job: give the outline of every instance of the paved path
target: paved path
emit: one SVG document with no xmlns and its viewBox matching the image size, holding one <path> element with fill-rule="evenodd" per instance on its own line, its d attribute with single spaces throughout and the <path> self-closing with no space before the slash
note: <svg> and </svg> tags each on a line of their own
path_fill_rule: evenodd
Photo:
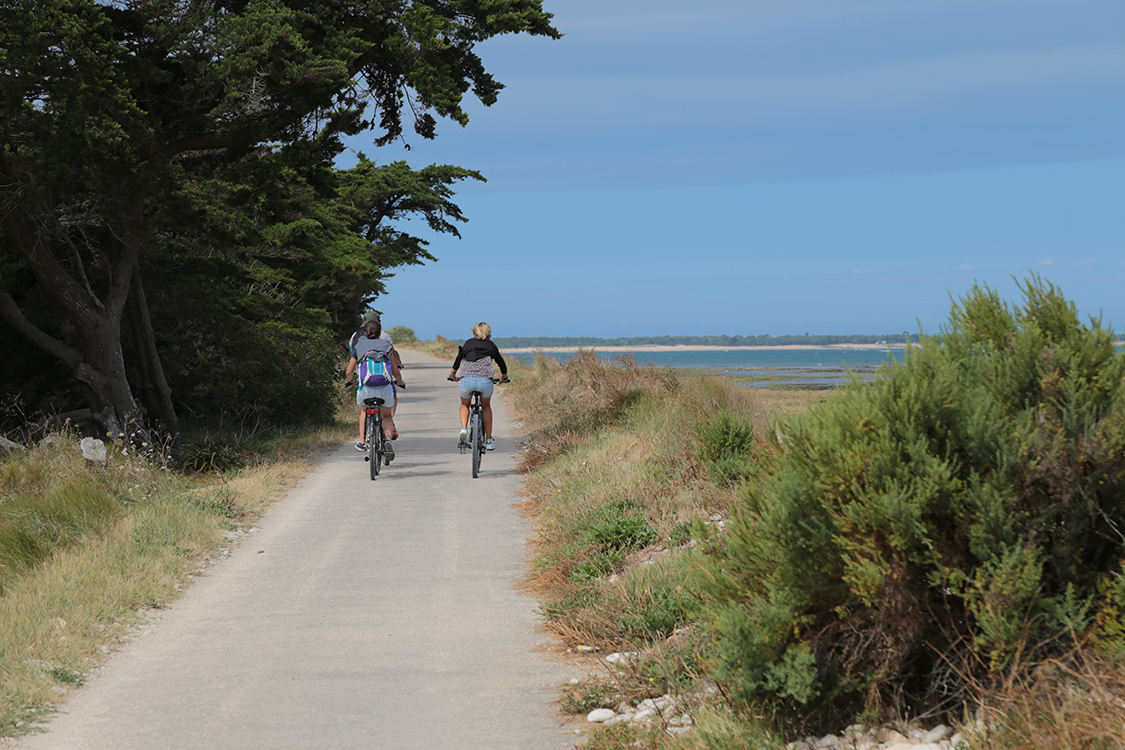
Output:
<svg viewBox="0 0 1125 750">
<path fill-rule="evenodd" d="M 456 451 L 456 385 L 445 381 L 449 363 L 405 352 L 407 389 L 399 410 L 402 437 L 396 443 L 398 457 L 374 482 L 351 442 L 333 454 L 261 520 L 257 531 L 167 611 L 157 624 L 110 661 L 103 674 L 78 691 L 42 735 L 25 738 L 17 746 L 26 750 L 218 749 L 395 748 L 519 750 L 571 748 L 578 738 L 564 727 L 550 707 L 569 671 L 537 650 L 551 641 L 540 627 L 535 600 L 514 591 L 525 567 L 527 527 L 513 507 L 519 477 L 511 472 L 515 449 L 502 404 L 497 404 L 496 451 L 485 456 L 479 480 L 470 479 L 470 457 Z"/>
</svg>

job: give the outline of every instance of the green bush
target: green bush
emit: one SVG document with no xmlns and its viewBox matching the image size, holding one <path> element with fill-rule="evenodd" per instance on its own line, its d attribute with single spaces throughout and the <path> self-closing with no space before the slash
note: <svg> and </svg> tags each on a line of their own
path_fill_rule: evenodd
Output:
<svg viewBox="0 0 1125 750">
<path fill-rule="evenodd" d="M 699 444 L 699 455 L 707 469 L 708 475 L 712 481 L 722 484 L 741 481 L 753 476 L 757 469 L 754 459 L 754 426 L 747 420 L 725 411 L 721 411 L 696 425 L 696 434 Z"/>
<path fill-rule="evenodd" d="M 605 519 L 592 527 L 590 533 L 592 541 L 603 550 L 630 550 L 643 548 L 656 540 L 657 535 L 647 520 L 642 516 L 636 515 Z"/>
<path fill-rule="evenodd" d="M 416 332 L 412 328 L 405 326 L 394 326 L 388 330 L 388 334 L 396 344 L 409 344 L 417 341 L 417 337 Z"/>
<path fill-rule="evenodd" d="M 1095 319 L 1083 326 L 1075 309 L 1053 286 L 1036 278 L 1023 284 L 1024 304 L 1012 307 L 989 288 L 975 288 L 954 304 L 948 325 L 869 384 L 854 383 L 844 392 L 785 426 L 776 471 L 757 485 L 744 487 L 727 535 L 712 539 L 703 586 L 717 637 L 717 675 L 740 701 L 799 710 L 807 720 L 829 726 L 859 711 L 876 718 L 936 705 L 954 712 L 971 691 L 1014 663 L 1049 656 L 1087 635 L 1110 647 L 1121 644 L 1125 545 L 1125 358 L 1116 351 L 1114 335 Z"/>
</svg>

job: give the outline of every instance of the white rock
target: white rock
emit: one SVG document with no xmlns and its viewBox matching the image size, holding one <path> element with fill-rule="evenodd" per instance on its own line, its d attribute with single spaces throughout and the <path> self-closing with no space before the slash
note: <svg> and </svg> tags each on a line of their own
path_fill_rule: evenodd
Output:
<svg viewBox="0 0 1125 750">
<path fill-rule="evenodd" d="M 603 723 L 611 719 L 617 715 L 612 709 L 604 708 L 597 708 L 588 713 L 587 717 L 587 721 L 591 723 Z"/>
<path fill-rule="evenodd" d="M 588 653 L 595 652 L 599 650 L 599 648 L 595 646 L 580 645 L 575 648 L 580 653 Z"/>
<path fill-rule="evenodd" d="M 827 735 L 818 740 L 814 747 L 819 748 L 827 748 L 836 746 L 839 741 L 837 737 L 833 735 Z"/>
<path fill-rule="evenodd" d="M 605 657 L 606 662 L 613 664 L 623 663 L 639 655 L 639 652 L 614 652 Z"/>
<path fill-rule="evenodd" d="M 642 708 L 631 715 L 628 719 L 631 722 L 647 722 L 657 716 L 657 712 L 655 710 L 648 708 Z"/>
<path fill-rule="evenodd" d="M 918 746 L 908 740 L 904 740 L 885 745 L 886 750 L 917 750 Z"/>
<path fill-rule="evenodd" d="M 107 460 L 107 452 L 105 444 L 100 440 L 88 437 L 82 439 L 80 446 L 83 457 L 89 462 L 94 463 L 105 464 Z"/>
<path fill-rule="evenodd" d="M 669 696 L 664 696 L 654 699 L 645 699 L 639 704 L 638 708 L 643 709 L 650 709 L 657 712 L 662 712 L 667 708 L 672 705 L 672 701 Z"/>
<path fill-rule="evenodd" d="M 925 734 L 922 738 L 922 743 L 937 743 L 948 738 L 953 735 L 953 730 L 945 725 L 939 725 Z"/>
<path fill-rule="evenodd" d="M 6 438 L 0 435 L 0 457 L 10 452 L 21 452 L 25 450 L 25 447 Z"/>
</svg>

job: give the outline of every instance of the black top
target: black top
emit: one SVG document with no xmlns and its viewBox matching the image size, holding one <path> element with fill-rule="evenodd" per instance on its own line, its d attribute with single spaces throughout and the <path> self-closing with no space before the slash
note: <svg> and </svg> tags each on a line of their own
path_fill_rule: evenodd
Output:
<svg viewBox="0 0 1125 750">
<path fill-rule="evenodd" d="M 507 372 L 506 364 L 499 350 L 491 340 L 485 339 L 479 339 L 475 337 L 466 341 L 459 349 L 458 355 L 452 367 L 455 371 L 459 367 L 462 361 L 474 362 L 486 357 L 491 357 L 498 366 L 502 374 L 506 376 Z"/>
</svg>

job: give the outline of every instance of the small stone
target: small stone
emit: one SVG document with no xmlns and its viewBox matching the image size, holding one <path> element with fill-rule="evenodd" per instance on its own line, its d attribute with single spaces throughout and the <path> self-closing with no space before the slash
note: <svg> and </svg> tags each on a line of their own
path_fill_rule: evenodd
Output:
<svg viewBox="0 0 1125 750">
<path fill-rule="evenodd" d="M 657 712 L 655 710 L 648 708 L 642 708 L 629 717 L 629 721 L 632 722 L 642 723 L 650 720 L 657 716 Z"/>
<path fill-rule="evenodd" d="M 818 740 L 814 747 L 817 748 L 828 748 L 837 746 L 840 740 L 834 735 L 827 735 Z"/>
<path fill-rule="evenodd" d="M 924 743 L 937 743 L 948 738 L 953 735 L 953 730 L 947 726 L 943 725 L 939 725 L 928 732 L 921 738 Z"/>
<path fill-rule="evenodd" d="M 21 452 L 26 450 L 24 446 L 7 439 L 0 435 L 0 457 L 12 452 Z"/>
<path fill-rule="evenodd" d="M 612 709 L 604 708 L 598 708 L 589 712 L 586 718 L 589 723 L 603 723 L 617 715 Z"/>
<path fill-rule="evenodd" d="M 107 461 L 107 450 L 104 442 L 95 438 L 86 437 L 82 439 L 80 446 L 83 457 L 89 462 L 95 464 L 105 464 Z"/>
<path fill-rule="evenodd" d="M 613 664 L 623 663 L 639 655 L 639 652 L 614 652 L 605 657 L 606 662 Z"/>
</svg>

